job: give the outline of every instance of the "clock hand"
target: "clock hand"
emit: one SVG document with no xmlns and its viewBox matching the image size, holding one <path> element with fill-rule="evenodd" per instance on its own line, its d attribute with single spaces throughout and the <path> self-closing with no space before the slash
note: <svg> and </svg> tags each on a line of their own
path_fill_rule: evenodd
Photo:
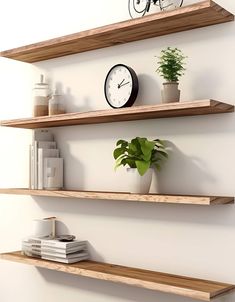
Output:
<svg viewBox="0 0 235 302">
<path fill-rule="evenodd" d="M 124 81 L 126 79 L 123 79 L 119 85 L 121 85 Z"/>
<path fill-rule="evenodd" d="M 123 86 L 128 84 L 129 83 L 131 82 L 127 82 L 121 85 L 119 85 L 119 88 Z"/>
<path fill-rule="evenodd" d="M 125 79 L 124 79 L 121 81 L 122 82 L 118 84 L 118 90 L 120 88 L 122 83 L 123 83 Z"/>
</svg>

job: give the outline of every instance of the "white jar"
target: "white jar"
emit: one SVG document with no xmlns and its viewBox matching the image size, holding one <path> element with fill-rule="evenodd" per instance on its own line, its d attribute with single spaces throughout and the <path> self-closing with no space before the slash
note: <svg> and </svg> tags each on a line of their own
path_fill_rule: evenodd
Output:
<svg viewBox="0 0 235 302">
<path fill-rule="evenodd" d="M 33 91 L 34 93 L 34 111 L 33 113 L 34 117 L 41 116 L 47 116 L 48 114 L 48 101 L 50 96 L 49 85 L 46 83 L 44 83 L 44 76 L 42 75 L 41 74 L 40 83 L 36 83 Z"/>
<path fill-rule="evenodd" d="M 57 90 L 56 89 L 50 100 L 49 101 L 49 115 L 56 115 L 65 113 L 64 100 L 64 99 L 63 95 L 59 94 Z"/>
</svg>

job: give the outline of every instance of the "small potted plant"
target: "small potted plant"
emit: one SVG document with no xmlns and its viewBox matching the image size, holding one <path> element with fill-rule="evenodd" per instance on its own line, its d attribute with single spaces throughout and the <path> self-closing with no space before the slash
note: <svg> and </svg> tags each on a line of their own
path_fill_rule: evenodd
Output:
<svg viewBox="0 0 235 302">
<path fill-rule="evenodd" d="M 179 79 L 184 73 L 185 69 L 184 67 L 185 63 L 184 61 L 186 58 L 180 49 L 176 48 L 167 47 L 167 48 L 161 51 L 161 54 L 157 63 L 159 66 L 156 71 L 167 81 L 163 85 L 163 90 L 161 91 L 162 97 L 162 103 L 178 102 L 180 98 L 180 91 L 178 88 L 179 82 L 178 84 Z"/>
<path fill-rule="evenodd" d="M 168 158 L 168 154 L 165 145 L 163 141 L 159 139 L 152 140 L 148 140 L 147 138 L 136 137 L 129 142 L 122 139 L 117 141 L 115 151 L 114 149 L 113 155 L 116 163 L 115 168 L 116 169 L 120 166 L 127 166 L 127 172 L 132 175 L 133 183 L 130 183 L 130 193 L 140 193 L 144 194 L 149 192 L 150 187 L 152 178 L 152 173 L 154 168 L 160 171 L 160 164 L 164 159 Z"/>
</svg>

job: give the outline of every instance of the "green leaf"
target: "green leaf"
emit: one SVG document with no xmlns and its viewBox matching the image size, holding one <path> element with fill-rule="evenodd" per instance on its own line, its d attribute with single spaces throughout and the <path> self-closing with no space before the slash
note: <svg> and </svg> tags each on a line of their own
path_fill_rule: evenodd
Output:
<svg viewBox="0 0 235 302">
<path fill-rule="evenodd" d="M 122 166 L 122 160 L 125 159 L 125 155 L 122 155 L 118 157 L 115 162 L 115 167 L 114 168 L 116 172 L 117 166 L 118 168 L 121 164 Z"/>
<path fill-rule="evenodd" d="M 124 140 L 120 139 L 122 140 L 119 140 L 117 141 L 116 146 L 122 145 L 122 147 L 129 145 L 128 144 L 128 142 Z"/>
<path fill-rule="evenodd" d="M 131 140 L 131 145 L 133 145 L 136 151 L 140 151 L 141 149 L 140 141 L 138 140 L 141 138 L 137 137 L 136 138 Z"/>
<path fill-rule="evenodd" d="M 155 146 L 155 142 L 149 141 L 147 141 L 147 140 L 142 143 L 144 144 L 141 144 L 141 149 L 144 155 L 147 155 L 151 154 L 151 153 Z"/>
<path fill-rule="evenodd" d="M 140 161 L 136 161 L 135 164 L 136 162 L 136 166 L 138 171 L 141 176 L 143 176 L 149 168 L 150 166 L 150 162 Z"/>
<path fill-rule="evenodd" d="M 136 163 L 134 159 L 132 159 L 128 158 L 127 160 L 126 158 L 126 164 L 128 164 L 130 168 L 136 168 Z"/>
<path fill-rule="evenodd" d="M 114 160 L 115 159 L 116 159 L 121 155 L 125 153 L 126 149 L 124 148 L 116 148 L 113 153 Z"/>
<path fill-rule="evenodd" d="M 137 137 L 128 142 L 121 139 L 117 142 L 118 147 L 113 151 L 113 155 L 115 159 L 115 170 L 120 166 L 124 166 L 128 165 L 131 168 L 137 168 L 140 175 L 143 175 L 152 164 L 155 168 L 160 169 L 160 163 L 168 157 L 167 150 L 165 146 L 165 142 L 159 139 L 151 140 L 146 139 L 148 138 L 141 137 Z"/>
<path fill-rule="evenodd" d="M 147 154 L 142 154 L 140 157 L 145 161 L 150 161 L 150 160 L 152 156 L 152 152 L 151 152 Z"/>
</svg>

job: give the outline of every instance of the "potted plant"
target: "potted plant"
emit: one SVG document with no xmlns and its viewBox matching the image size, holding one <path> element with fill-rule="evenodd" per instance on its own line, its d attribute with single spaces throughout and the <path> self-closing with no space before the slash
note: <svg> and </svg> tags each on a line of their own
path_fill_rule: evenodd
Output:
<svg viewBox="0 0 235 302">
<path fill-rule="evenodd" d="M 129 184 L 131 193 L 148 193 L 150 188 L 152 177 L 152 173 L 154 168 L 160 171 L 160 164 L 164 159 L 168 158 L 168 154 L 165 145 L 163 141 L 159 139 L 152 140 L 148 140 L 147 138 L 136 137 L 129 142 L 125 140 L 118 140 L 113 155 L 116 163 L 115 168 L 116 169 L 120 166 L 127 166 L 127 172 L 131 174 L 133 182 Z"/>
<path fill-rule="evenodd" d="M 181 77 L 186 69 L 184 68 L 185 62 L 184 63 L 185 57 L 180 49 L 176 48 L 167 47 L 167 48 L 161 51 L 161 54 L 157 63 L 159 66 L 156 71 L 167 81 L 163 85 L 163 90 L 161 91 L 162 97 L 162 102 L 164 103 L 175 102 L 179 101 L 180 97 L 180 91 L 178 88 L 179 82 L 178 84 L 179 77 Z"/>
</svg>

